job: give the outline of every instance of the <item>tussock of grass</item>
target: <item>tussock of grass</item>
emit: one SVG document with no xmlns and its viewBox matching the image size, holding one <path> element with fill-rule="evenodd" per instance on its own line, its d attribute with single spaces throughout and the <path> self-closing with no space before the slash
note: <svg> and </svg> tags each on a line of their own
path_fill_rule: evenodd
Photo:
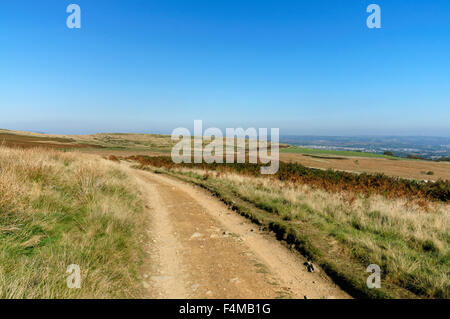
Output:
<svg viewBox="0 0 450 319">
<path fill-rule="evenodd" d="M 450 212 L 448 203 L 430 202 L 424 207 L 404 198 L 390 199 L 380 195 L 363 196 L 350 192 L 329 192 L 304 184 L 292 183 L 271 178 L 251 177 L 238 174 L 172 167 L 169 172 L 209 189 L 234 209 L 258 224 L 266 226 L 277 234 L 278 238 L 296 246 L 297 249 L 317 262 L 343 287 L 355 296 L 376 298 L 385 297 L 419 297 L 450 298 L 449 217 Z M 366 285 L 368 274 L 365 270 L 371 264 L 378 264 L 383 272 L 382 288 L 369 290 Z"/>
<path fill-rule="evenodd" d="M 139 297 L 140 287 L 137 277 L 139 264 L 143 256 L 141 247 L 145 235 L 143 211 L 136 189 L 123 168 L 113 162 L 76 153 L 64 153 L 46 150 L 18 150 L 0 147 L 0 298 L 82 298 Z M 71 264 L 80 265 L 82 276 L 81 289 L 68 289 L 66 269 Z"/>
</svg>

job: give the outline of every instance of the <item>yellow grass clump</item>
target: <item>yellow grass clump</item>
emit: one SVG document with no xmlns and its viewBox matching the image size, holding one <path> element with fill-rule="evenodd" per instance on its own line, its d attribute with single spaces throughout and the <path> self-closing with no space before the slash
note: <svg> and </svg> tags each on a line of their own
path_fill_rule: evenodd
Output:
<svg viewBox="0 0 450 319">
<path fill-rule="evenodd" d="M 39 149 L 20 150 L 7 148 L 2 146 L 0 150 L 0 298 L 121 298 L 138 297 L 140 293 L 140 285 L 137 278 L 140 263 L 143 256 L 142 250 L 145 234 L 145 220 L 141 203 L 136 188 L 128 176 L 126 169 L 116 163 L 93 156 Z M 70 264 L 80 265 L 81 273 L 81 289 L 69 289 L 66 282 L 69 275 L 65 272 Z"/>
</svg>

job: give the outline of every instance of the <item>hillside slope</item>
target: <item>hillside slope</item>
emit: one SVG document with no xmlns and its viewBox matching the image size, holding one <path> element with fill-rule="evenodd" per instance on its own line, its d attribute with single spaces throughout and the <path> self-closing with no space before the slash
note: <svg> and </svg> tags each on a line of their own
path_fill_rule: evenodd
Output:
<svg viewBox="0 0 450 319">
<path fill-rule="evenodd" d="M 0 147 L 0 298 L 90 298 L 135 297 L 140 296 L 140 284 L 136 278 L 142 257 L 142 248 L 146 221 L 138 193 L 126 171 L 120 165 L 99 158 L 77 153 L 65 153 L 44 149 L 22 150 Z M 81 289 L 68 289 L 66 279 L 70 275 L 66 273 L 67 267 L 73 264 L 80 266 L 82 278 Z"/>
</svg>

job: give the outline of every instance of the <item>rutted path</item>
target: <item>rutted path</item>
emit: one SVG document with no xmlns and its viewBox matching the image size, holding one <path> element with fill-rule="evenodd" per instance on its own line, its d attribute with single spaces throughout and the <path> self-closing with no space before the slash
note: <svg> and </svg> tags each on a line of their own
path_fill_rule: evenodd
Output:
<svg viewBox="0 0 450 319">
<path fill-rule="evenodd" d="M 158 174 L 137 170 L 131 170 L 140 185 L 150 217 L 149 235 L 151 239 L 148 249 L 149 260 L 143 284 L 147 291 L 149 298 L 303 298 L 349 298 L 348 294 L 344 292 L 319 270 L 310 274 L 304 265 L 305 259 L 297 253 L 288 249 L 271 236 L 258 230 L 257 226 L 230 210 L 226 206 L 206 192 L 189 184 Z"/>
</svg>

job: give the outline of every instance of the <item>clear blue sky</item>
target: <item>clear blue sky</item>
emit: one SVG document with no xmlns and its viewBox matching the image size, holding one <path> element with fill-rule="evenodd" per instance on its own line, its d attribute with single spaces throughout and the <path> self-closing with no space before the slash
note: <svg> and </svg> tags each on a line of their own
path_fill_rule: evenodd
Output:
<svg viewBox="0 0 450 319">
<path fill-rule="evenodd" d="M 154 132 L 170 133 L 177 126 L 192 128 L 194 119 L 203 119 L 205 126 L 232 127 L 279 127 L 282 134 L 363 135 L 433 135 L 450 136 L 450 0 L 368 0 L 291 1 L 215 0 L 106 1 L 102 0 L 1 0 L 0 5 L 0 127 L 59 133 L 83 133 L 103 131 Z M 79 4 L 82 10 L 82 28 L 74 31 L 66 27 L 66 7 L 71 3 Z M 367 29 L 366 24 L 366 7 L 371 3 L 380 4 L 382 11 L 382 29 Z"/>
</svg>

